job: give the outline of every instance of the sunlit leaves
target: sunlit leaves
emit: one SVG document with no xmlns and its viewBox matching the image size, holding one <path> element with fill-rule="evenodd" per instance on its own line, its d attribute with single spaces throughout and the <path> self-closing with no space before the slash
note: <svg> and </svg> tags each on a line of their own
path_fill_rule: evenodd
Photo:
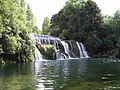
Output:
<svg viewBox="0 0 120 90">
<path fill-rule="evenodd" d="M 30 8 L 26 8 L 25 3 L 25 1 L 23 0 L 0 0 L 0 33 L 2 34 L 2 38 L 4 42 L 0 48 L 0 49 L 3 48 L 4 54 L 14 54 L 18 55 L 19 59 L 22 61 L 27 60 L 25 59 L 29 60 L 31 57 L 33 53 L 32 53 L 33 51 L 31 42 L 29 36 L 28 38 L 28 33 L 36 32 L 38 31 L 39 33 L 39 29 L 35 26 L 35 19 Z"/>
<path fill-rule="evenodd" d="M 50 32 L 50 28 L 51 22 L 49 18 L 47 17 L 43 19 L 45 20 L 44 21 L 42 26 L 42 30 L 43 34 L 48 34 L 49 36 Z"/>
<path fill-rule="evenodd" d="M 10 54 L 14 54 L 18 53 L 21 47 L 21 43 L 19 41 L 19 37 L 17 38 L 14 36 L 6 36 L 4 43 L 5 41 L 5 45 L 3 45 L 4 47 L 3 48 L 5 53 Z"/>
</svg>

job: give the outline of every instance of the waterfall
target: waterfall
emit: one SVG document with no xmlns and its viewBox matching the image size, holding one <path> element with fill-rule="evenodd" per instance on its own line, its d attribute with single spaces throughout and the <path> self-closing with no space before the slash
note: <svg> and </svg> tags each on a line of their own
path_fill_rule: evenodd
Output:
<svg viewBox="0 0 120 90">
<path fill-rule="evenodd" d="M 69 60 L 71 58 L 70 54 L 70 50 L 68 45 L 69 44 L 64 41 L 61 41 L 62 44 L 64 48 L 65 52 L 68 56 Z"/>
<path fill-rule="evenodd" d="M 80 58 L 90 58 L 88 55 L 86 50 L 83 44 L 78 42 L 76 42 L 77 45 L 79 49 L 80 54 Z"/>
<path fill-rule="evenodd" d="M 58 50 L 56 53 L 56 59 L 58 60 L 62 60 L 67 58 L 65 54 L 62 53 Z"/>
<path fill-rule="evenodd" d="M 36 46 L 34 44 L 35 50 L 35 60 L 42 60 L 42 58 L 43 60 L 42 55 Z"/>
<path fill-rule="evenodd" d="M 53 44 L 57 41 L 61 41 L 61 39 L 57 37 L 46 35 L 37 34 L 31 33 L 30 35 L 32 38 L 35 44 Z"/>
<path fill-rule="evenodd" d="M 65 59 L 80 58 L 89 58 L 89 57 L 85 48 L 83 44 L 79 42 L 77 42 L 70 40 L 67 42 L 63 41 L 62 42 L 60 38 L 52 36 L 46 35 L 36 34 L 32 33 L 30 34 L 32 41 L 33 39 L 33 44 L 35 48 L 35 60 L 42 60 L 42 56 L 39 50 L 38 49 L 35 45 L 43 44 L 46 45 L 53 45 L 54 47 L 55 52 L 56 56 L 56 59 L 60 59 L 61 60 Z M 80 57 L 78 53 L 78 52 L 80 52 Z"/>
</svg>

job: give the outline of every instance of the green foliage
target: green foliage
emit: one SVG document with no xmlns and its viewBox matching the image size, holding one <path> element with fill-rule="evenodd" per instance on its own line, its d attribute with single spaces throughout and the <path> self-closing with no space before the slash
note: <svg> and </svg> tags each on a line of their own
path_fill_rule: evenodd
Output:
<svg viewBox="0 0 120 90">
<path fill-rule="evenodd" d="M 5 44 L 3 46 L 4 53 L 11 54 L 13 54 L 18 53 L 21 47 L 21 45 L 19 37 L 11 36 L 6 35 L 4 39 Z"/>
<path fill-rule="evenodd" d="M 33 60 L 34 56 L 33 57 L 34 53 L 34 49 L 30 38 L 29 35 L 24 32 L 25 33 L 21 33 L 20 35 L 22 39 L 21 42 L 22 45 L 21 46 L 20 52 L 18 53 L 19 55 L 19 57 L 21 61 L 19 62 L 24 61 L 29 61 Z"/>
<path fill-rule="evenodd" d="M 53 15 L 53 16 L 51 19 L 50 34 L 54 36 L 57 36 L 63 39 L 68 40 L 74 40 L 79 41 L 85 44 L 90 55 L 93 56 L 95 55 L 100 56 L 101 56 L 120 57 L 120 23 L 120 10 L 116 11 L 116 12 L 113 17 L 111 16 L 102 16 L 101 11 L 95 2 L 91 0 L 69 0 L 66 4 L 63 9 L 60 10 L 57 14 Z"/>
<path fill-rule="evenodd" d="M 28 30 L 32 33 L 37 33 L 39 31 L 35 25 L 35 18 L 33 14 L 31 9 L 30 8 L 28 4 L 26 14 L 27 21 L 27 24 L 26 24 L 28 28 Z"/>
<path fill-rule="evenodd" d="M 26 9 L 25 1 L 23 0 L 0 0 L 0 33 L 4 42 L 3 43 L 1 47 L 0 48 L 0 52 L 6 54 L 13 54 L 17 55 L 19 60 L 17 62 L 27 61 L 32 60 L 33 56 L 33 49 L 31 41 L 29 37 L 29 33 L 41 33 L 39 29 L 35 26 L 35 17 L 33 15 L 31 10 L 29 6 Z"/>
<path fill-rule="evenodd" d="M 51 35 L 58 36 L 63 39 L 72 40 L 80 41 L 86 44 L 86 45 L 88 49 L 91 53 L 99 52 L 98 49 L 102 44 L 102 36 L 104 35 L 102 27 L 103 19 L 101 14 L 101 10 L 99 8 L 96 3 L 90 0 L 81 0 L 83 1 L 75 0 L 71 0 L 67 2 L 63 9 L 61 9 L 59 13 L 54 15 L 53 16 L 51 20 Z"/>
<path fill-rule="evenodd" d="M 50 20 L 47 16 L 45 19 L 44 17 L 44 21 L 42 27 L 42 33 L 45 34 L 49 35 L 50 33 Z"/>
<path fill-rule="evenodd" d="M 105 44 L 104 42 L 105 45 L 104 45 L 106 48 L 107 53 L 108 51 L 109 56 L 116 57 L 120 57 L 120 43 L 119 45 L 120 39 L 120 30 L 119 32 L 120 28 L 120 24 L 119 26 L 120 20 L 120 10 L 116 11 L 116 12 L 113 17 L 109 16 L 105 16 L 104 18 L 104 22 L 103 25 L 105 29 L 104 33 L 106 34 L 106 38 L 105 36 L 104 39 Z"/>
</svg>

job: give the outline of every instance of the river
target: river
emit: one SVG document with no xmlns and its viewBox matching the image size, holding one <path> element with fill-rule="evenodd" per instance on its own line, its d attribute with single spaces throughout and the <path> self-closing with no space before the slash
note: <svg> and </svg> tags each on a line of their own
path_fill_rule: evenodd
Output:
<svg viewBox="0 0 120 90">
<path fill-rule="evenodd" d="M 37 61 L 26 63 L 22 63 L 5 65 L 1 65 L 0 68 L 0 90 L 120 90 L 120 60 L 118 59 L 103 59 L 97 58 L 99 59 L 94 59 L 90 58 L 92 59 L 82 59 L 62 60 L 56 60 L 48 61 L 50 60 L 44 61 Z"/>
</svg>

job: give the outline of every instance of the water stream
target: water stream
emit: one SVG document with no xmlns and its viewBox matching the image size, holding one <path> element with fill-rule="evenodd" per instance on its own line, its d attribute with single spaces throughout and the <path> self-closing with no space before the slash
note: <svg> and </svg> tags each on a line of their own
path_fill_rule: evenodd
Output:
<svg viewBox="0 0 120 90">
<path fill-rule="evenodd" d="M 35 60 L 42 60 L 43 59 L 42 55 L 36 46 L 35 47 L 35 53 L 34 51 L 35 55 Z"/>
<path fill-rule="evenodd" d="M 79 49 L 80 54 L 80 58 L 90 58 L 88 55 L 86 50 L 83 44 L 78 42 L 76 42 L 77 45 Z"/>
<path fill-rule="evenodd" d="M 70 54 L 70 50 L 68 45 L 69 44 L 64 41 L 61 41 L 62 44 L 64 48 L 65 53 L 68 55 L 68 59 L 72 58 L 71 57 Z"/>
</svg>

